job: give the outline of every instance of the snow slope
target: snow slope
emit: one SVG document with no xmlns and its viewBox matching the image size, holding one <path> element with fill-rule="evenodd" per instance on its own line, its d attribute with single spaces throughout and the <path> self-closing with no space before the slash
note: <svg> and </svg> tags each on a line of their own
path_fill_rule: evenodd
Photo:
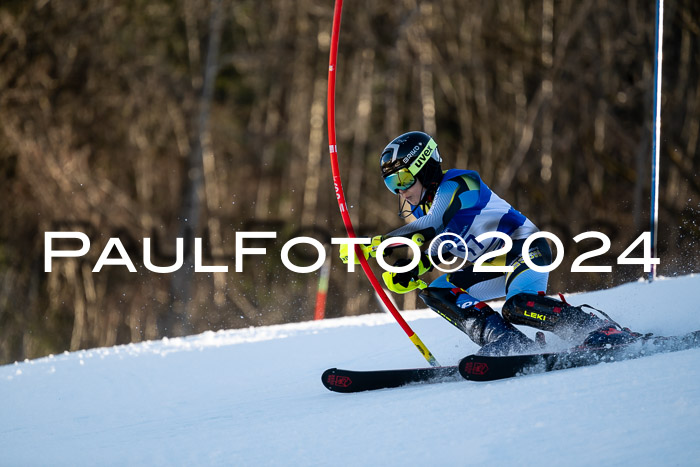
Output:
<svg viewBox="0 0 700 467">
<path fill-rule="evenodd" d="M 424 366 L 425 362 L 389 315 L 366 316 L 203 334 L 192 337 L 70 353 L 0 367 L 0 465 L 463 465 L 492 463 L 496 465 L 700 465 L 700 349 L 490 383 L 457 382 L 415 386 L 350 395 L 331 393 L 321 385 L 320 374 L 330 366 L 364 369 Z M 671 334 L 700 329 L 700 275 L 647 283 L 640 282 L 604 291 L 568 297 L 573 304 L 587 303 L 608 311 L 614 318 L 638 331 Z M 441 363 L 450 365 L 478 348 L 458 331 L 426 310 L 404 313 L 411 325 Z"/>
</svg>

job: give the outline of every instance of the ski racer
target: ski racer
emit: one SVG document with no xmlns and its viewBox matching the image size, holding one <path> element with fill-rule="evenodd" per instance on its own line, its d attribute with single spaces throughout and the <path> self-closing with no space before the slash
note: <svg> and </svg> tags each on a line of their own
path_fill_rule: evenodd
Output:
<svg viewBox="0 0 700 467">
<path fill-rule="evenodd" d="M 401 294 L 422 288 L 420 296 L 426 305 L 462 331 L 481 348 L 480 353 L 486 355 L 500 355 L 532 352 L 536 344 L 513 325 L 525 325 L 552 332 L 564 339 L 594 346 L 627 342 L 637 338 L 637 334 L 563 301 L 545 296 L 549 273 L 535 271 L 526 264 L 522 256 L 522 247 L 528 237 L 538 231 L 535 224 L 492 191 L 475 171 L 452 169 L 443 171 L 436 141 L 424 132 L 412 131 L 396 138 L 385 147 L 380 157 L 381 173 L 386 187 L 400 199 L 399 217 L 405 218 L 412 214 L 417 219 L 387 234 L 374 236 L 370 245 L 359 245 L 365 258 L 375 257 L 377 245 L 389 237 L 405 237 L 418 242 L 436 239 L 422 254 L 418 265 L 411 271 L 400 273 L 384 272 L 383 278 L 389 290 Z M 474 263 L 482 256 L 504 246 L 503 240 L 493 237 L 477 242 L 478 235 L 495 231 L 507 235 L 512 241 L 512 247 L 506 253 L 484 262 L 485 266 L 513 266 L 512 272 L 474 272 Z M 428 285 L 418 277 L 432 270 L 446 251 L 452 256 L 467 260 L 459 270 L 441 275 Z M 538 267 L 552 264 L 552 254 L 546 239 L 539 237 L 529 245 L 527 256 Z M 501 315 L 493 310 L 485 301 L 502 297 L 506 299 Z M 348 263 L 348 244 L 341 246 L 340 259 Z M 394 266 L 405 266 L 409 259 L 399 259 Z"/>
</svg>

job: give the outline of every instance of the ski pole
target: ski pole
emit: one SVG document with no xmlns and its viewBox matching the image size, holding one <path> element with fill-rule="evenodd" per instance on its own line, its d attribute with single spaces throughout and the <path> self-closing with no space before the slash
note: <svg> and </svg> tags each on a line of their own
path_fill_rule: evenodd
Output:
<svg viewBox="0 0 700 467">
<path fill-rule="evenodd" d="M 332 31 L 329 65 L 327 106 L 328 110 L 328 133 L 331 164 L 336 195 L 344 225 L 349 238 L 356 238 L 345 200 L 338 165 L 335 123 L 335 90 L 338 46 L 342 5 L 342 0 L 336 0 L 335 4 Z M 361 266 L 376 292 L 389 311 L 425 359 L 433 366 L 439 366 L 438 362 L 429 350 L 400 314 L 384 291 L 360 249 L 359 245 L 355 245 L 356 256 L 360 261 Z"/>
</svg>

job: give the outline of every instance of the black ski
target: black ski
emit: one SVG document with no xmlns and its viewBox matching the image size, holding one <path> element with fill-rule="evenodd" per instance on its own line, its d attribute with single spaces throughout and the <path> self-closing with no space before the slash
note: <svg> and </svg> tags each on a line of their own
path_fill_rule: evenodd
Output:
<svg viewBox="0 0 700 467">
<path fill-rule="evenodd" d="M 639 358 L 644 356 L 696 348 L 700 347 L 700 330 L 683 335 L 670 337 L 646 336 L 634 342 L 614 347 L 598 348 L 577 348 L 562 352 L 506 356 L 490 356 L 470 355 L 461 360 L 458 366 L 451 366 L 388 370 L 356 371 L 334 368 L 326 370 L 321 377 L 325 387 L 334 392 L 348 393 L 398 387 L 418 383 L 435 383 L 462 380 L 462 378 L 473 381 L 488 381 L 571 368 L 594 365 L 600 363 Z"/>
<path fill-rule="evenodd" d="M 442 367 L 435 367 L 408 369 L 382 370 L 368 371 L 356 371 L 333 368 L 326 370 L 322 376 L 322 381 L 325 387 L 334 392 L 348 393 L 398 387 L 414 383 L 432 383 L 461 380 L 457 366 L 446 366 Z"/>
<path fill-rule="evenodd" d="M 646 336 L 631 343 L 612 347 L 596 348 L 576 348 L 562 352 L 523 355 L 503 356 L 492 356 L 470 355 L 461 360 L 459 366 L 459 372 L 465 379 L 473 381 L 490 381 L 513 377 L 547 372 L 564 369 L 594 365 L 599 363 L 633 359 L 656 354 L 690 349 L 700 347 L 700 330 L 683 335 L 670 337 Z"/>
</svg>

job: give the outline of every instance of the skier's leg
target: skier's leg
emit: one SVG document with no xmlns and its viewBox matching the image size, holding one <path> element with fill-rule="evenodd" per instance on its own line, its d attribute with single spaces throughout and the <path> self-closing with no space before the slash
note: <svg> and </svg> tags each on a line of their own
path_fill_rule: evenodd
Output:
<svg viewBox="0 0 700 467">
<path fill-rule="evenodd" d="M 514 295 L 507 300 L 502 309 L 503 317 L 510 322 L 515 324 L 531 326 L 541 330 L 549 331 L 566 340 L 578 341 L 590 332 L 603 326 L 605 321 L 590 313 L 585 312 L 581 307 L 573 306 L 563 301 L 545 296 L 543 292 L 541 294 L 521 292 Z"/>
<path fill-rule="evenodd" d="M 480 354 L 501 355 L 526 351 L 535 344 L 511 324 L 504 321 L 502 317 L 478 298 L 472 296 L 448 281 L 448 276 L 442 276 L 421 292 L 420 296 L 426 304 L 437 313 L 466 334 L 473 342 L 482 347 Z M 501 279 L 501 289 L 503 289 L 503 279 Z M 491 281 L 498 280 L 491 277 Z"/>
<path fill-rule="evenodd" d="M 563 338 L 568 339 L 586 333 L 599 326 L 598 318 L 594 317 L 577 307 L 573 307 L 562 301 L 551 298 L 545 296 L 548 279 L 548 273 L 535 271 L 528 266 L 521 256 L 509 263 L 514 266 L 514 271 L 509 274 L 506 283 L 506 302 L 501 310 L 505 320 L 514 324 L 531 326 L 541 330 L 550 331 Z M 542 238 L 533 242 L 528 252 L 531 260 L 535 265 L 544 266 L 551 264 L 551 251 L 546 241 Z M 522 241 L 516 243 L 515 248 L 522 247 Z"/>
<path fill-rule="evenodd" d="M 520 293 L 507 300 L 502 309 L 503 317 L 511 323 L 531 326 L 543 330 L 551 331 L 562 339 L 573 342 L 581 342 L 588 347 L 597 347 L 627 343 L 635 340 L 642 335 L 626 328 L 622 328 L 614 322 L 599 317 L 592 313 L 587 312 L 580 306 L 573 306 L 565 301 L 547 297 L 542 294 Z"/>
<path fill-rule="evenodd" d="M 621 330 L 609 321 L 587 312 L 580 307 L 571 305 L 563 300 L 559 300 L 545 296 L 548 277 L 546 273 L 541 273 L 530 269 L 521 259 L 514 264 L 520 263 L 508 279 L 506 285 L 507 290 L 506 301 L 502 309 L 503 318 L 512 324 L 525 325 L 552 332 L 563 339 L 580 343 L 585 337 L 585 343 L 592 345 L 603 345 L 607 343 L 616 343 L 634 339 L 636 334 L 625 330 Z M 532 243 L 530 256 L 534 264 L 542 266 L 551 263 L 551 252 L 545 240 L 541 239 Z"/>
</svg>

